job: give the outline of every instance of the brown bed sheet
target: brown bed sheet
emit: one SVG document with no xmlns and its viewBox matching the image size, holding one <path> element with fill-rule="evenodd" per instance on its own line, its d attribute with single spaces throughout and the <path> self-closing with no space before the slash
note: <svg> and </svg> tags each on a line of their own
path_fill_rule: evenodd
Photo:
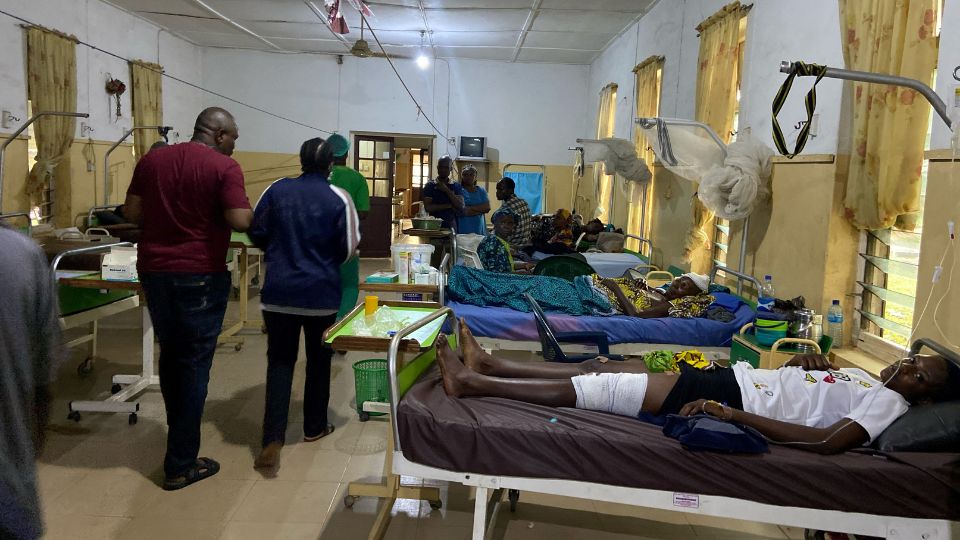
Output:
<svg viewBox="0 0 960 540">
<path fill-rule="evenodd" d="M 770 453 L 759 455 L 733 455 L 685 450 L 676 440 L 666 437 L 657 426 L 626 417 L 575 409 L 546 407 L 497 398 L 452 399 L 445 394 L 436 372 L 413 386 L 400 403 L 397 419 L 404 457 L 414 462 L 447 470 L 489 475 L 565 479 L 667 491 L 732 497 L 774 505 L 929 519 L 960 519 L 960 454 L 894 454 L 884 457 L 852 451 L 838 456 L 823 456 L 801 450 L 772 446 Z"/>
<path fill-rule="evenodd" d="M 118 238 L 111 237 L 92 240 L 61 240 L 51 237 L 36 238 L 47 257 L 48 262 L 52 263 L 53 259 L 62 252 L 74 249 L 105 245 L 110 245 L 120 242 Z M 73 255 L 64 259 L 60 265 L 60 270 L 80 270 L 99 271 L 101 267 L 100 262 L 105 251 L 101 252 Z"/>
</svg>

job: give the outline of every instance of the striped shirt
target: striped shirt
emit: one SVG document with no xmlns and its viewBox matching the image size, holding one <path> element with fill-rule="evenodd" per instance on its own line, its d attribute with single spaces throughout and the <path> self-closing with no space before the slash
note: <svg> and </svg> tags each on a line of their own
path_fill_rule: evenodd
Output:
<svg viewBox="0 0 960 540">
<path fill-rule="evenodd" d="M 514 212 L 519 218 L 515 226 L 514 232 L 508 240 L 511 246 L 517 249 L 527 246 L 531 244 L 531 238 L 532 220 L 530 208 L 527 202 L 514 194 L 508 199 L 503 202 L 502 206 L 508 208 Z"/>
</svg>

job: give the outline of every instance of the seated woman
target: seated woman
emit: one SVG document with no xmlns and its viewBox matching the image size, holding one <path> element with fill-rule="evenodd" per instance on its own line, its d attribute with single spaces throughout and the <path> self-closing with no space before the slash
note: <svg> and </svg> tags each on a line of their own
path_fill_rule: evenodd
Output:
<svg viewBox="0 0 960 540">
<path fill-rule="evenodd" d="M 494 234 L 488 236 L 481 241 L 477 249 L 478 256 L 485 270 L 502 273 L 529 273 L 535 265 L 531 263 L 514 261 L 514 254 L 507 240 L 514 232 L 518 217 L 515 212 L 503 206 L 494 213 L 491 218 L 494 228 Z"/>
<path fill-rule="evenodd" d="M 649 287 L 643 279 L 624 278 L 603 278 L 598 275 L 592 275 L 593 285 L 606 295 L 614 309 L 626 315 L 643 318 L 675 317 L 680 318 L 692 318 L 701 316 L 716 299 L 707 293 L 709 282 L 709 277 L 690 272 L 677 278 L 665 290 Z"/>
<path fill-rule="evenodd" d="M 773 442 L 825 454 L 840 453 L 872 441 L 912 405 L 960 399 L 960 368 L 941 356 L 916 355 L 884 368 L 878 381 L 860 369 L 837 369 L 821 355 L 798 355 L 779 370 L 754 369 L 744 362 L 710 371 L 683 369 L 681 374 L 647 373 L 643 361 L 606 362 L 600 358 L 576 364 L 520 362 L 498 359 L 484 352 L 472 335 L 465 321 L 461 319 L 459 342 L 462 359 L 451 348 L 443 335 L 437 340 L 438 360 L 446 393 L 457 398 L 490 396 L 555 407 L 573 407 L 635 417 L 640 413 L 693 415 L 706 414 L 752 427 Z"/>
</svg>

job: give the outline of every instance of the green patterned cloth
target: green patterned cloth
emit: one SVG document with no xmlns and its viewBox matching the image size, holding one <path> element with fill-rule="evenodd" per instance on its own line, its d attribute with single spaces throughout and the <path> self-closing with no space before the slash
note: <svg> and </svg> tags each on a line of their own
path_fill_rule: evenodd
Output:
<svg viewBox="0 0 960 540">
<path fill-rule="evenodd" d="M 461 266 L 454 266 L 449 276 L 447 297 L 461 303 L 482 306 L 493 306 L 506 307 L 523 312 L 531 312 L 530 307 L 523 295 L 529 292 L 545 311 L 565 313 L 572 315 L 608 315 L 613 313 L 609 301 L 592 286 L 586 276 L 577 277 L 573 282 L 560 278 L 532 275 L 505 274 Z"/>
</svg>

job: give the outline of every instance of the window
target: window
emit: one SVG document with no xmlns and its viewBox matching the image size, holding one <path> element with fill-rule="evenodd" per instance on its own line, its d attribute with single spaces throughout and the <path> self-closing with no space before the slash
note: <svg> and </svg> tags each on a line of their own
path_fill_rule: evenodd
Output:
<svg viewBox="0 0 960 540">
<path fill-rule="evenodd" d="M 31 226 L 36 226 L 42 223 L 47 223 L 51 219 L 53 207 L 53 192 L 49 185 L 45 185 L 39 195 L 30 194 L 30 208 L 29 212 L 30 216 Z M 34 123 L 27 127 L 28 142 L 27 163 L 27 169 L 28 173 L 32 168 L 36 161 L 36 157 L 38 153 L 34 131 Z M 27 102 L 27 118 L 31 118 L 33 114 L 32 107 L 32 103 L 29 99 Z"/>
<path fill-rule="evenodd" d="M 424 184 L 428 183 L 431 179 L 430 162 L 430 153 L 428 149 L 412 149 L 411 153 L 412 169 L 412 186 L 416 188 L 422 188 Z"/>
<path fill-rule="evenodd" d="M 727 266 L 727 260 L 729 249 L 731 224 L 729 220 L 719 217 L 714 220 L 712 259 L 714 266 Z M 741 102 L 741 87 L 743 58 L 746 33 L 746 25 L 747 17 L 742 17 L 740 24 L 740 39 L 738 49 L 738 54 L 736 103 L 734 113 L 731 132 L 729 134 L 729 142 L 735 142 L 739 131 L 740 110 Z M 742 244 L 739 249 L 746 249 Z"/>
<path fill-rule="evenodd" d="M 613 137 L 614 133 L 616 112 L 616 101 L 618 84 L 611 83 L 604 87 L 600 94 L 600 100 L 597 129 L 597 139 Z M 598 186 L 599 195 L 596 205 L 604 209 L 599 218 L 605 222 L 609 217 L 611 201 L 613 176 L 606 174 L 602 162 L 594 165 L 594 173 L 595 185 Z"/>
<path fill-rule="evenodd" d="M 890 350 L 891 343 L 900 348 L 908 347 L 913 324 L 923 220 L 929 161 L 924 160 L 921 170 L 920 210 L 918 214 L 916 227 L 911 231 L 894 228 L 862 232 L 859 257 L 862 262 L 861 275 L 858 282 L 860 293 L 860 305 L 857 311 L 860 318 L 860 340 L 866 343 L 866 349 L 880 349 L 881 354 Z M 925 148 L 929 149 L 932 129 L 933 111 L 927 131 Z"/>
<path fill-rule="evenodd" d="M 663 56 L 652 56 L 634 67 L 635 79 L 635 117 L 655 117 L 659 115 L 663 67 L 665 60 Z M 652 181 L 641 185 L 634 182 L 630 183 L 630 204 L 628 215 L 627 232 L 645 238 L 649 238 L 648 228 L 651 220 L 651 202 L 649 194 Z M 634 144 L 638 154 L 645 161 L 652 172 L 654 171 L 655 154 L 643 130 L 633 125 Z M 636 239 L 627 239 L 627 248 L 642 253 L 644 249 Z"/>
</svg>

